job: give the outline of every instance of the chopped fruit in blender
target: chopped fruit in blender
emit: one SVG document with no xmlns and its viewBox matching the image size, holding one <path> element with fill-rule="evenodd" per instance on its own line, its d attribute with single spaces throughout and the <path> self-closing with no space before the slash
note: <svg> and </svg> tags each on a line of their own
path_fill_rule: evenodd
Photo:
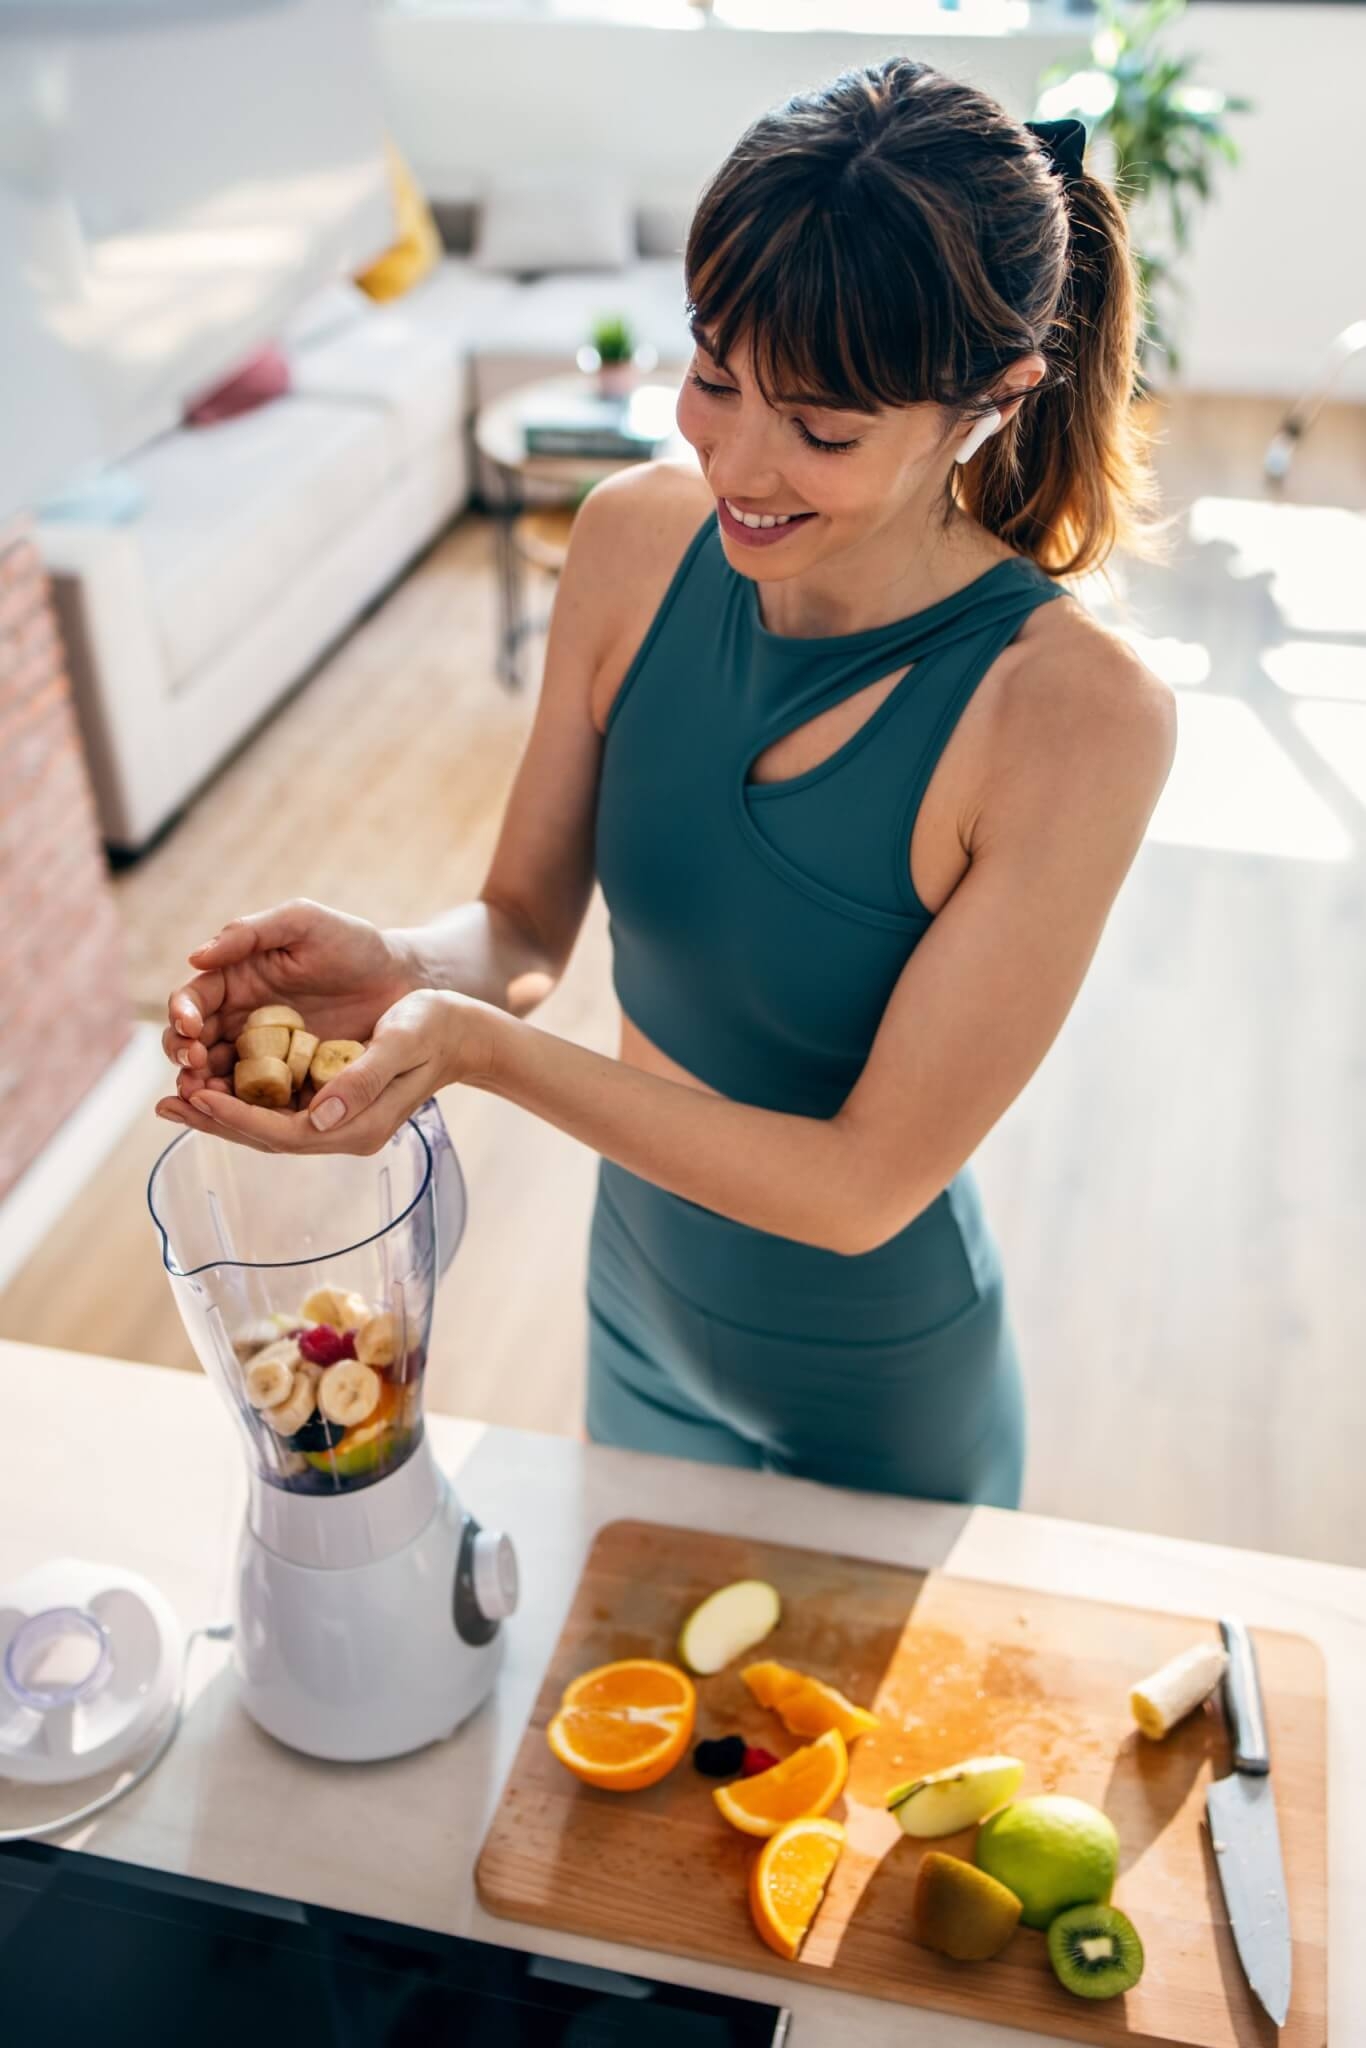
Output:
<svg viewBox="0 0 1366 2048">
<path fill-rule="evenodd" d="M 314 1380 L 302 1367 L 294 1373 L 290 1390 L 286 1399 L 262 1411 L 272 1430 L 282 1437 L 292 1437 L 302 1426 L 313 1412 L 316 1404 Z"/>
<path fill-rule="evenodd" d="M 391 1313 L 383 1313 L 372 1318 L 361 1327 L 355 1338 L 355 1356 L 365 1364 L 382 1371 L 394 1363 L 398 1354 L 398 1335 L 396 1319 Z"/>
<path fill-rule="evenodd" d="M 323 1373 L 317 1389 L 318 1406 L 329 1419 L 350 1428 L 368 1421 L 379 1405 L 382 1388 L 381 1379 L 372 1368 L 357 1360 L 347 1360 L 329 1367 Z"/>
<path fill-rule="evenodd" d="M 244 1365 L 255 1355 L 275 1342 L 283 1334 L 292 1334 L 293 1319 L 271 1316 L 258 1319 L 242 1327 L 232 1342 L 238 1361 Z"/>
<path fill-rule="evenodd" d="M 281 1027 L 290 1030 L 303 1028 L 304 1020 L 296 1010 L 287 1005 L 266 1005 L 258 1008 L 249 1013 L 245 1021 L 245 1028 Z"/>
<path fill-rule="evenodd" d="M 291 1033 L 282 1027 L 263 1027 L 247 1027 L 237 1036 L 236 1049 L 240 1061 L 269 1058 L 287 1062 Z"/>
<path fill-rule="evenodd" d="M 1017 1759 L 1006 1756 L 977 1757 L 893 1787 L 886 1795 L 885 1804 L 895 1814 L 904 1833 L 919 1840 L 950 1835 L 972 1826 L 1014 1797 L 1024 1777 L 1024 1765 Z"/>
<path fill-rule="evenodd" d="M 367 1047 L 359 1042 L 346 1040 L 325 1040 L 318 1045 L 310 1061 L 309 1073 L 316 1086 L 320 1088 L 361 1057 Z"/>
<path fill-rule="evenodd" d="M 257 1106 L 283 1108 L 288 1106 L 293 1093 L 289 1070 L 283 1060 L 276 1058 L 259 1058 L 238 1061 L 234 1069 L 233 1081 L 234 1091 L 238 1099 Z"/>
<path fill-rule="evenodd" d="M 791 1733 L 814 1737 L 835 1726 L 848 1742 L 879 1727 L 879 1717 L 849 1700 L 836 1688 L 776 1662 L 768 1661 L 746 1666 L 740 1676 L 759 1705 L 773 1709 Z"/>
<path fill-rule="evenodd" d="M 754 1925 L 762 1940 L 788 1961 L 796 1959 L 845 1844 L 845 1830 L 839 1824 L 820 1817 L 802 1817 L 778 1831 L 755 1860 L 750 1882 L 750 1904 Z"/>
<path fill-rule="evenodd" d="M 551 1751 L 580 1781 L 611 1792 L 641 1790 L 667 1776 L 687 1751 L 695 1720 L 696 1690 L 686 1674 L 670 1664 L 650 1659 L 629 1659 L 598 1667 L 580 1676 L 567 1687 L 546 1734 Z"/>
<path fill-rule="evenodd" d="M 733 1777 L 741 1773 L 747 1752 L 743 1737 L 739 1735 L 700 1741 L 693 1751 L 694 1768 L 701 1775 L 717 1778 Z"/>
<path fill-rule="evenodd" d="M 285 1056 L 295 1090 L 302 1090 L 309 1075 L 310 1064 L 319 1043 L 317 1037 L 303 1029 L 294 1029 L 290 1035 L 288 1049 Z"/>
<path fill-rule="evenodd" d="M 933 1850 L 921 1857 L 912 1904 L 912 1931 L 917 1942 L 959 1961 L 981 1961 L 995 1957 L 1011 1938 L 1021 1918 L 1021 1901 L 1006 1886 L 969 1863 Z"/>
<path fill-rule="evenodd" d="M 330 1420 L 319 1411 L 315 1411 L 302 1426 L 291 1435 L 288 1441 L 291 1450 L 298 1453 L 327 1452 L 336 1448 L 343 1440 L 346 1433 L 343 1426 Z M 296 1470 L 308 1470 L 308 1459 L 301 1456 Z"/>
<path fill-rule="evenodd" d="M 407 1447 L 411 1431 L 402 1425 L 399 1411 L 400 1389 L 382 1382 L 378 1405 L 365 1423 L 348 1429 L 334 1448 L 320 1451 L 306 1450 L 304 1454 L 313 1468 L 336 1479 L 349 1479 L 373 1473 Z"/>
<path fill-rule="evenodd" d="M 312 1324 L 326 1324 L 341 1331 L 358 1329 L 370 1319 L 372 1313 L 368 1301 L 358 1293 L 322 1287 L 310 1294 L 302 1304 L 301 1313 L 306 1322 Z"/>
<path fill-rule="evenodd" d="M 778 1623 L 781 1607 L 778 1593 L 769 1583 L 746 1579 L 717 1590 L 701 1602 L 689 1615 L 681 1631 L 679 1649 L 682 1663 L 698 1675 L 712 1675 L 766 1637 Z"/>
<path fill-rule="evenodd" d="M 265 1410 L 278 1406 L 289 1398 L 300 1362 L 298 1347 L 292 1339 L 280 1339 L 267 1346 L 248 1362 L 244 1371 L 244 1384 L 248 1400 L 255 1409 Z"/>
<path fill-rule="evenodd" d="M 1150 1739 L 1159 1740 L 1209 1696 L 1222 1679 L 1228 1665 L 1228 1655 L 1221 1645 L 1209 1641 L 1189 1648 L 1131 1690 L 1130 1710 L 1141 1732 Z"/>
<path fill-rule="evenodd" d="M 848 1774 L 848 1753 L 842 1736 L 834 1728 L 759 1776 L 715 1789 L 712 1796 L 722 1816 L 743 1833 L 771 1837 L 792 1820 L 825 1814 L 844 1790 Z"/>
<path fill-rule="evenodd" d="M 775 1766 L 780 1760 L 762 1747 L 746 1747 L 743 1758 L 743 1775 L 748 1778 L 762 1774 Z"/>
<path fill-rule="evenodd" d="M 304 1331 L 297 1340 L 299 1351 L 308 1362 L 323 1367 L 328 1367 L 347 1357 L 355 1356 L 354 1339 L 348 1351 L 346 1338 L 350 1333 L 344 1334 L 330 1324 L 319 1324 Z"/>
</svg>

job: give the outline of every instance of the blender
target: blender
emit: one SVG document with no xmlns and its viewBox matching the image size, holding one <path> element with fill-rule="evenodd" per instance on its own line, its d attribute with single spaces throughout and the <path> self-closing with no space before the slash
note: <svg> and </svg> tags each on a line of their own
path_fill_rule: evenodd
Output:
<svg viewBox="0 0 1366 2048">
<path fill-rule="evenodd" d="M 247 1460 L 248 1499 L 237 1559 L 233 1652 L 244 1705 L 262 1728 L 291 1747 L 328 1760 L 361 1761 L 398 1756 L 451 1733 L 489 1694 L 502 1659 L 502 1622 L 517 1606 L 517 1567 L 509 1538 L 478 1526 L 436 1464 L 424 1429 L 423 1388 L 435 1289 L 455 1254 L 467 1214 L 463 1179 L 440 1109 L 430 1100 L 373 1156 L 268 1154 L 190 1130 L 169 1145 L 152 1170 L 147 1195 L 176 1302 L 199 1359 L 236 1419 Z"/>
</svg>

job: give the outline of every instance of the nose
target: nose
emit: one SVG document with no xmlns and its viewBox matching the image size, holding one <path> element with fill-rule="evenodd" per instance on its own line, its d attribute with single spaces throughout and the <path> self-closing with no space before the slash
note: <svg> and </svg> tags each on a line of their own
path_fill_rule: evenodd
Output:
<svg viewBox="0 0 1366 2048">
<path fill-rule="evenodd" d="M 781 431 L 781 421 L 766 408 L 739 407 L 732 407 L 730 418 L 710 431 L 698 450 L 707 480 L 717 494 L 743 501 L 765 502 L 779 494 L 782 488 L 781 470 L 774 458 L 773 431 Z M 748 418 L 736 416 L 748 412 Z"/>
</svg>

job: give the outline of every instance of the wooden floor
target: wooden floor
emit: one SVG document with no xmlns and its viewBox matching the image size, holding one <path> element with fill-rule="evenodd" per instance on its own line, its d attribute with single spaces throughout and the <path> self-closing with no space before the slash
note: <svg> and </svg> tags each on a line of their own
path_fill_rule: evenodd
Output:
<svg viewBox="0 0 1366 2048">
<path fill-rule="evenodd" d="M 1366 1061 L 1366 518 L 1366 409 L 1334 408 L 1316 426 L 1279 501 L 1260 482 L 1260 458 L 1278 409 L 1255 401 L 1183 401 L 1170 408 L 1161 465 L 1169 505 L 1190 513 L 1170 569 L 1123 567 L 1124 622 L 1181 690 L 1182 740 L 1176 771 L 1075 1009 L 1042 1071 L 980 1151 L 977 1166 L 1005 1257 L 1031 1398 L 1027 1505 L 1037 1511 L 1366 1564 L 1360 1471 L 1366 1446 Z M 495 682 L 490 532 L 467 517 L 343 644 L 151 855 L 117 880 L 139 1012 L 158 1017 L 188 949 L 231 914 L 302 892 L 390 923 L 418 920 L 478 887 L 532 707 Z M 580 1428 L 584 1318 L 580 1301 L 594 1158 L 511 1105 L 455 1090 L 442 1103 L 471 1183 L 471 1229 L 440 1300 L 430 1387 L 435 1406 L 551 1431 Z M 0 1334 L 188 1367 L 192 1362 L 159 1267 L 142 1189 L 166 1128 L 147 1115 L 0 1299 Z M 616 1032 L 602 904 L 596 901 L 568 974 L 537 1022 L 608 1051 Z"/>
</svg>

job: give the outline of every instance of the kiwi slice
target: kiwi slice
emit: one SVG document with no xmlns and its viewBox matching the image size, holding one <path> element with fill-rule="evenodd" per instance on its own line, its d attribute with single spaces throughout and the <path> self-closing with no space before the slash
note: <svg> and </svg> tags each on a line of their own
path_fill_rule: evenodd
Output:
<svg viewBox="0 0 1366 2048">
<path fill-rule="evenodd" d="M 1120 1995 L 1139 1983 L 1144 1968 L 1144 1953 L 1138 1934 L 1124 1913 L 1108 1905 L 1091 1904 L 1069 1908 L 1052 1920 L 1047 1931 L 1048 1954 L 1056 1975 L 1067 1990 L 1082 1997 L 1098 2000 Z"/>
</svg>

